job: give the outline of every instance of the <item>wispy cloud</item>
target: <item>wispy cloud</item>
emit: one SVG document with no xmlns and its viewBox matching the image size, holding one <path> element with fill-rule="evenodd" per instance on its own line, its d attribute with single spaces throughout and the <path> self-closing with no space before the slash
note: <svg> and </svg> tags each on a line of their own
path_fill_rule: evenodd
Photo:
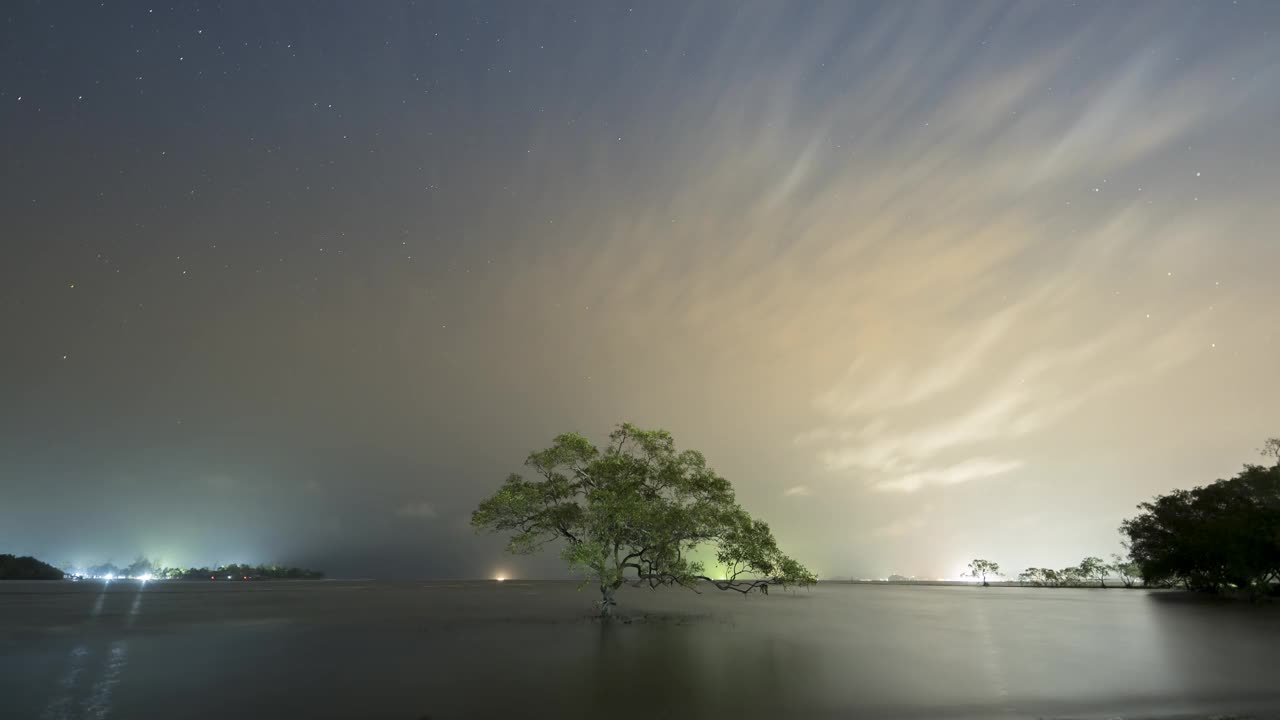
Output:
<svg viewBox="0 0 1280 720">
<path fill-rule="evenodd" d="M 669 154 L 632 158 L 642 184 L 619 196 L 602 191 L 593 210 L 578 204 L 553 247 L 529 244 L 522 281 L 509 287 L 509 305 L 552 292 L 562 307 L 589 306 L 621 348 L 657 349 L 646 340 L 660 335 L 684 366 L 739 369 L 769 386 L 782 378 L 804 393 L 806 419 L 795 439 L 838 484 L 905 493 L 1018 476 L 1029 461 L 1026 443 L 1129 386 L 1150 381 L 1209 348 L 1213 325 L 1236 302 L 1230 291 L 1180 280 L 1204 267 L 1217 239 L 1242 227 L 1242 216 L 1229 202 L 1201 203 L 1194 168 L 1183 160 L 1188 144 L 1253 101 L 1258 85 L 1276 81 L 1273 52 L 1255 43 L 1226 50 L 1189 67 L 1176 62 L 1191 35 L 1142 32 L 1155 18 L 1140 11 L 1074 15 L 1069 31 L 1028 34 L 1029 8 L 934 14 L 892 4 L 849 31 L 809 33 L 803 46 L 779 50 L 768 71 L 738 71 L 738 45 L 710 46 L 706 78 L 667 77 L 658 87 L 681 94 L 664 125 L 702 130 L 675 134 Z M 1079 73 L 1083 56 L 1108 71 Z M 1247 69 L 1249 82 L 1221 81 Z M 613 146 L 599 157 L 620 161 Z"/>
<path fill-rule="evenodd" d="M 1003 474 L 1021 467 L 1023 463 L 1017 460 L 1004 460 L 993 458 L 973 458 L 950 466 L 911 473 L 888 480 L 883 480 L 874 485 L 879 489 L 909 492 L 917 490 L 927 485 L 952 485 Z"/>
</svg>

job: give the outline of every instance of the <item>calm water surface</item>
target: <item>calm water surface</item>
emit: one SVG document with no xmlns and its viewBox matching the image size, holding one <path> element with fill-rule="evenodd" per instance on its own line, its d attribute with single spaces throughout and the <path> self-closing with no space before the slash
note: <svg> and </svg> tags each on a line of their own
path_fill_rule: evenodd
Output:
<svg viewBox="0 0 1280 720">
<path fill-rule="evenodd" d="M 1147 591 L 854 585 L 824 585 L 810 591 L 743 597 L 735 593 L 623 590 L 619 610 L 634 622 L 602 624 L 590 618 L 593 595 L 563 583 L 321 582 L 0 583 L 0 718 L 291 718 L 646 717 L 868 717 L 903 718 L 1142 717 L 1231 713 L 1280 718 L 1280 607 L 1206 603 Z"/>
</svg>

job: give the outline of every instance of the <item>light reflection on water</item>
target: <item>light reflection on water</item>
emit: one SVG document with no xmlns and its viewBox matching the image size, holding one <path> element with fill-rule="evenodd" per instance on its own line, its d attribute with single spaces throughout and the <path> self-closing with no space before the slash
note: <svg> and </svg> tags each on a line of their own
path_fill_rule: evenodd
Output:
<svg viewBox="0 0 1280 720">
<path fill-rule="evenodd" d="M 53 694 L 40 716 L 44 720 L 68 720 L 72 718 L 103 719 L 110 717 L 112 693 L 120 681 L 128 661 L 128 643 L 123 639 L 116 639 L 96 652 L 85 644 L 79 644 L 72 648 L 66 661 L 66 670 L 60 676 L 53 690 Z M 133 599 L 124 621 L 125 630 L 132 628 L 140 615 L 145 583 L 124 585 L 134 587 Z M 110 585 L 103 582 L 85 623 L 86 629 L 94 626 L 102 615 Z M 72 713 L 77 695 L 85 691 L 80 682 L 97 657 L 101 657 L 101 667 L 87 673 L 96 677 L 79 704 L 79 712 Z"/>
<path fill-rule="evenodd" d="M 56 685 L 53 689 L 53 695 L 41 716 L 45 720 L 62 720 L 70 717 L 69 708 L 72 702 L 72 696 L 83 673 L 86 659 L 90 653 L 86 645 L 77 645 L 71 651 L 66 662 L 66 670 L 59 678 Z"/>
<path fill-rule="evenodd" d="M 110 644 L 101 673 L 84 700 L 82 717 L 92 720 L 100 720 L 110 715 L 112 694 L 119 682 L 126 666 L 128 654 L 128 646 L 125 640 L 117 640 Z"/>
<path fill-rule="evenodd" d="M 304 583 L 0 584 L 0 693 L 21 718 L 189 717 L 432 718 L 527 715 L 536 710 L 567 716 L 652 717 L 936 717 L 1145 716 L 1190 712 L 1240 712 L 1260 707 L 1280 711 L 1280 666 L 1273 661 L 1274 638 L 1280 637 L 1280 608 L 1190 602 L 1140 591 L 876 586 L 824 586 L 810 592 L 745 598 L 718 593 L 628 591 L 620 596 L 620 611 L 636 622 L 602 624 L 589 618 L 592 597 L 567 583 Z"/>
</svg>

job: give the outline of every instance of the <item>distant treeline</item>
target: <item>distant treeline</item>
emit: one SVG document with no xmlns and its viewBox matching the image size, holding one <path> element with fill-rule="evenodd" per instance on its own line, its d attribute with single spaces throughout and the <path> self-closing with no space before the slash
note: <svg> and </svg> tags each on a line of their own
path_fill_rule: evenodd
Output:
<svg viewBox="0 0 1280 720">
<path fill-rule="evenodd" d="M 1126 587 L 1132 587 L 1138 580 L 1139 569 L 1136 564 L 1117 555 L 1112 555 L 1113 563 L 1108 563 L 1097 557 L 1087 557 L 1078 565 L 1060 569 L 1040 568 L 1033 567 L 1019 573 L 1017 580 L 1023 584 L 1042 587 L 1065 587 L 1093 585 L 1106 588 L 1106 578 L 1117 576 Z M 983 559 L 974 559 L 969 565 L 965 575 L 982 581 L 983 586 L 989 585 L 988 578 L 1002 576 L 999 563 Z"/>
<path fill-rule="evenodd" d="M 81 574 L 95 578 L 131 578 L 205 580 L 215 579 L 219 580 L 232 579 L 238 580 L 259 579 L 319 579 L 325 577 L 322 571 L 302 568 L 273 565 L 228 564 L 215 567 L 197 567 L 183 568 L 163 566 L 144 557 L 139 557 L 131 564 L 122 568 L 109 563 L 89 567 L 81 573 L 70 572 L 70 574 Z"/>
<path fill-rule="evenodd" d="M 1096 584 L 1100 587 L 1106 587 L 1106 581 L 1108 577 L 1116 578 L 1126 587 L 1133 587 L 1140 579 L 1140 570 L 1137 564 L 1118 555 L 1113 554 L 1111 564 L 1098 557 L 1087 557 L 1078 565 L 1060 569 L 1030 567 L 1018 575 L 1018 580 L 1024 584 L 1047 587 L 1062 587 L 1083 586 Z"/>
<path fill-rule="evenodd" d="M 63 571 L 29 556 L 15 556 L 11 554 L 0 554 L 0 579 L 31 580 L 57 580 L 65 578 Z"/>
<path fill-rule="evenodd" d="M 189 580 L 210 579 L 319 579 L 325 577 L 322 571 L 293 567 L 230 564 L 211 568 L 159 568 L 153 573 L 153 577 L 167 579 L 185 579 Z"/>
<path fill-rule="evenodd" d="M 1280 437 L 1267 440 L 1261 452 L 1277 461 L 1274 466 L 1247 465 L 1234 477 L 1189 490 L 1176 490 L 1139 505 L 1140 515 L 1123 521 L 1120 530 L 1124 535 L 1129 557 L 1114 555 L 1110 564 L 1097 557 L 1088 557 L 1077 566 L 1062 569 L 1028 568 L 1017 576 L 1020 582 L 1035 586 L 1056 587 L 1090 585 L 1105 587 L 1107 577 L 1116 577 L 1126 586 L 1181 587 L 1190 590 L 1216 593 L 1230 591 L 1256 597 L 1267 593 L 1280 594 Z M 979 559 L 969 565 L 974 578 L 1000 574 L 998 564 Z"/>
</svg>

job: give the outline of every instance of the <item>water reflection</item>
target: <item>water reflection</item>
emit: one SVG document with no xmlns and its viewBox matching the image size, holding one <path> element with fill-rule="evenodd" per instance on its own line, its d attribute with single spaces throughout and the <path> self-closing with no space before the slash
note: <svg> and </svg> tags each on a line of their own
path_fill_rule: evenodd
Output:
<svg viewBox="0 0 1280 720">
<path fill-rule="evenodd" d="M 1153 628 L 1151 638 L 1171 674 L 1176 677 L 1213 679 L 1214 692 L 1208 699 L 1230 699 L 1275 708 L 1269 701 L 1280 686 L 1280 665 L 1276 658 L 1276 640 L 1280 638 L 1280 612 L 1273 612 L 1276 607 L 1179 594 L 1156 594 L 1147 599 L 1154 611 L 1150 613 Z"/>
<path fill-rule="evenodd" d="M 67 660 L 65 672 L 59 677 L 55 687 L 53 696 L 41 715 L 44 720 L 62 720 L 70 718 L 69 709 L 72 702 L 73 693 L 84 671 L 85 662 L 90 653 L 88 648 L 84 645 L 76 645 L 70 652 Z"/>
<path fill-rule="evenodd" d="M 43 720 L 70 720 L 77 718 L 99 720 L 112 716 L 112 697 L 128 664 L 129 647 L 126 638 L 111 639 L 98 633 L 100 623 L 110 622 L 110 618 L 104 619 L 104 610 L 110 597 L 126 596 L 132 588 L 132 599 L 124 618 L 122 629 L 127 631 L 133 627 L 141 613 L 145 583 L 118 584 L 113 588 L 109 582 L 103 582 L 97 592 L 81 631 L 93 639 L 75 644 L 66 656 L 64 670 L 59 674 L 48 702 L 39 716 Z M 107 633 L 115 634 L 110 628 Z"/>
<path fill-rule="evenodd" d="M 879 717 L 883 718 L 1097 716 L 1240 712 L 1253 703 L 1280 709 L 1280 667 L 1270 660 L 1275 636 L 1280 638 L 1280 609 L 1181 603 L 1139 591 L 825 586 L 807 594 L 760 598 L 641 592 L 621 596 L 622 610 L 635 621 L 603 623 L 590 617 L 590 598 L 560 584 L 475 584 L 351 584 L 176 584 L 59 589 L 28 601 L 0 586 L 0 675 L 7 718 L 260 717 L 357 718 L 586 717 Z"/>
<path fill-rule="evenodd" d="M 1007 703 L 1010 696 L 1009 682 L 1005 670 L 1005 659 L 1001 646 L 996 640 L 989 617 L 990 607 L 988 603 L 977 602 L 968 604 L 973 612 L 973 626 L 975 631 L 977 663 L 982 669 L 986 682 L 993 696 L 998 698 L 1002 704 Z"/>
<path fill-rule="evenodd" d="M 661 618 L 638 626 L 603 622 L 591 630 L 597 635 L 595 652 L 582 657 L 582 676 L 591 689 L 591 702 L 582 704 L 582 711 L 608 709 L 621 712 L 623 717 L 705 717 L 761 713 L 777 714 L 794 705 L 805 684 L 800 679 L 813 675 L 815 656 L 789 651 L 787 644 L 768 636 L 751 637 L 746 633 L 724 635 L 701 631 L 692 625 Z"/>
<path fill-rule="evenodd" d="M 82 717 L 88 720 L 100 720 L 110 715 L 112 693 L 120 682 L 128 657 L 128 646 L 125 640 L 117 640 L 110 644 L 100 676 L 93 685 L 88 695 L 84 700 Z"/>
</svg>

